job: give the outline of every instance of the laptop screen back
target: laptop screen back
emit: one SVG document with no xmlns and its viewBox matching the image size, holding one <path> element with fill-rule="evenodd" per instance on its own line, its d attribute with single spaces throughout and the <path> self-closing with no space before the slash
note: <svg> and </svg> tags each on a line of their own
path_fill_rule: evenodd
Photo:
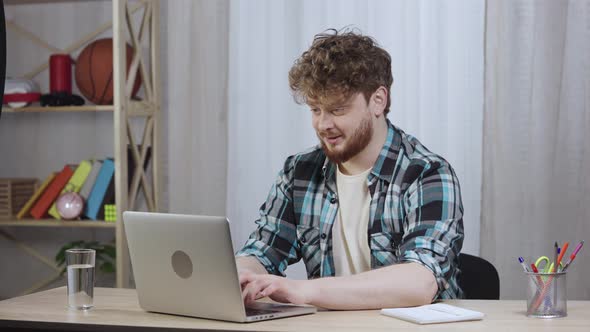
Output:
<svg viewBox="0 0 590 332">
<path fill-rule="evenodd" d="M 235 263 L 228 222 L 227 218 L 125 211 L 123 216 L 136 286 L 141 307 L 148 311 L 226 320 L 242 321 L 246 318 Z"/>
</svg>

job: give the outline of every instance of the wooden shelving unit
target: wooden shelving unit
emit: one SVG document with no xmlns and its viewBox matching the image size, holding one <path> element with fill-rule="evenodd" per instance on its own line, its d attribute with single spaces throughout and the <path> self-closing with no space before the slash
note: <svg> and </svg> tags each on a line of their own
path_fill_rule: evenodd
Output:
<svg viewBox="0 0 590 332">
<path fill-rule="evenodd" d="M 17 108 L 3 107 L 1 112 L 12 113 L 22 113 L 37 112 L 41 113 L 62 112 L 89 112 L 114 111 L 114 106 L 110 105 L 85 105 L 81 106 L 67 106 L 55 107 L 33 106 L 29 106 L 21 108 Z"/>
<path fill-rule="evenodd" d="M 0 220 L 0 227 L 70 227 L 115 229 L 117 257 L 116 268 L 117 272 L 116 281 L 117 287 L 128 287 L 130 283 L 130 268 L 129 257 L 122 219 L 123 210 L 133 209 L 138 197 L 138 191 L 142 190 L 149 211 L 158 211 L 161 175 L 159 155 L 160 141 L 160 106 L 159 19 L 159 0 L 112 0 L 112 23 L 106 23 L 98 27 L 96 31 L 62 49 L 51 45 L 27 30 L 27 29 L 7 20 L 7 28 L 55 53 L 71 53 L 79 49 L 112 27 L 113 49 L 113 76 L 114 94 L 113 105 L 95 105 L 52 107 L 43 107 L 36 105 L 15 109 L 4 107 L 3 112 L 18 114 L 33 113 L 84 112 L 112 112 L 114 133 L 115 193 L 117 211 L 117 221 L 113 223 L 102 221 L 62 221 L 50 219 L 40 220 L 29 219 L 23 220 Z M 11 235 L 0 229 L 0 236 L 16 243 L 22 250 L 55 269 L 54 262 L 24 243 L 20 242 Z M 135 50 L 142 50 L 146 43 L 149 44 L 149 65 L 141 52 L 136 52 L 130 64 L 129 78 L 126 73 L 125 45 L 128 41 Z M 137 72 L 140 73 L 145 97 L 141 100 L 131 99 L 131 90 Z M 132 118 L 145 118 L 142 138 L 140 142 L 134 138 L 130 122 Z M 127 177 L 127 154 L 128 146 L 132 146 L 132 155 L 137 166 L 130 182 Z M 151 147 L 151 177 L 145 174 L 143 167 L 148 147 Z M 45 62 L 24 76 L 32 78 L 49 67 Z M 53 280 L 45 280 L 38 283 L 24 293 L 32 292 Z M 139 22 L 135 20 L 135 13 L 143 9 Z M 21 1 L 7 1 L 6 5 L 20 5 Z M 139 28 L 136 32 L 134 23 L 139 23 Z M 37 1 L 25 1 L 27 5 Z M 48 0 L 40 1 L 40 3 L 53 2 Z M 52 0 L 59 3 L 65 0 Z M 125 35 L 130 35 L 129 41 Z"/>
<path fill-rule="evenodd" d="M 2 107 L 2 112 L 11 113 L 45 113 L 78 112 L 114 112 L 115 108 L 115 105 L 94 105 L 72 106 L 50 107 L 35 105 L 19 108 Z M 139 100 L 130 100 L 127 105 L 128 107 L 126 114 L 129 117 L 147 117 L 160 109 L 152 103 Z"/>
<path fill-rule="evenodd" d="M 99 220 L 95 221 L 68 221 L 58 220 L 44 219 L 40 220 L 32 219 L 22 219 L 18 220 L 0 220 L 0 227 L 10 226 L 11 227 L 71 227 L 94 228 L 116 228 L 116 223 L 111 222 L 107 222 Z"/>
</svg>

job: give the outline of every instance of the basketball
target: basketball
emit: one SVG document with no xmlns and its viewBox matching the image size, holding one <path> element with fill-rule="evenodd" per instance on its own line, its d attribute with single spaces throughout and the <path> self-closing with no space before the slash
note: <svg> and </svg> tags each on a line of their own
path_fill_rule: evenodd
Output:
<svg viewBox="0 0 590 332">
<path fill-rule="evenodd" d="M 79 55 L 76 62 L 75 71 L 75 80 L 80 93 L 90 101 L 98 105 L 111 105 L 113 102 L 113 42 L 111 38 L 106 38 L 94 41 L 85 47 Z M 133 48 L 128 44 L 126 44 L 126 55 L 127 73 L 129 76 L 129 71 L 134 52 Z M 141 85 L 140 73 L 137 72 L 131 96 L 135 97 Z"/>
</svg>

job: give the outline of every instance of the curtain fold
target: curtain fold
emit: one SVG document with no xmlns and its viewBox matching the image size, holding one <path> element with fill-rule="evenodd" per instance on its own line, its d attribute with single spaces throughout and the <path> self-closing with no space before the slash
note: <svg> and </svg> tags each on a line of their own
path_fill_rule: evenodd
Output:
<svg viewBox="0 0 590 332">
<path fill-rule="evenodd" d="M 228 35 L 229 2 L 225 0 L 207 1 L 176 0 L 160 2 L 164 17 L 162 31 L 162 58 L 163 112 L 165 132 L 163 146 L 167 146 L 164 159 L 164 180 L 163 207 L 171 212 L 195 214 L 225 215 L 227 147 L 227 115 Z"/>
<path fill-rule="evenodd" d="M 590 159 L 590 108 L 589 70 L 590 62 L 590 1 L 488 1 L 486 15 L 486 86 L 484 127 L 481 250 L 482 256 L 492 261 L 500 273 L 502 298 L 525 298 L 525 281 L 517 256 L 524 256 L 530 263 L 540 255 L 552 257 L 553 243 L 569 241 L 572 249 L 579 241 L 590 238 L 590 181 L 587 176 Z M 568 273 L 568 299 L 590 299 L 590 285 L 587 281 L 590 259 L 582 252 Z"/>
</svg>

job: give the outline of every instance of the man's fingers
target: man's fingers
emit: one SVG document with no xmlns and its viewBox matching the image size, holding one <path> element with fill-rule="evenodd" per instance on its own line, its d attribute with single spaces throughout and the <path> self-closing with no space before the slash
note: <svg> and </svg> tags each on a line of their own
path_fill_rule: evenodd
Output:
<svg viewBox="0 0 590 332">
<path fill-rule="evenodd" d="M 249 271 L 240 271 L 239 274 L 239 282 L 242 287 L 245 285 L 243 284 L 250 282 L 255 275 Z"/>
<path fill-rule="evenodd" d="M 265 297 L 270 296 L 278 289 L 278 285 L 276 283 L 272 283 L 265 288 L 260 291 L 260 293 L 261 297 Z"/>
<path fill-rule="evenodd" d="M 259 294 L 262 289 L 266 288 L 269 282 L 270 281 L 263 279 L 265 278 L 260 278 L 250 283 L 252 286 L 250 294 L 250 298 L 251 302 L 253 302 L 258 299 L 262 297 Z"/>
<path fill-rule="evenodd" d="M 244 277 L 244 279 L 240 280 L 242 291 L 242 298 L 245 302 L 249 302 L 250 295 L 253 290 L 254 284 L 251 278 L 249 277 Z"/>
<path fill-rule="evenodd" d="M 264 276 L 259 276 L 256 278 L 252 278 L 248 280 L 248 281 L 242 289 L 242 297 L 245 303 L 250 303 L 262 297 L 264 297 L 259 294 L 262 289 L 267 288 L 271 281 L 269 278 L 264 278 Z"/>
<path fill-rule="evenodd" d="M 255 298 L 254 299 L 255 289 L 254 291 L 251 287 L 247 286 L 242 292 L 242 298 L 244 302 L 244 303 L 248 304 L 254 302 Z"/>
<path fill-rule="evenodd" d="M 250 277 L 249 276 L 241 275 L 239 277 L 239 282 L 242 287 L 247 283 L 250 281 Z"/>
</svg>

